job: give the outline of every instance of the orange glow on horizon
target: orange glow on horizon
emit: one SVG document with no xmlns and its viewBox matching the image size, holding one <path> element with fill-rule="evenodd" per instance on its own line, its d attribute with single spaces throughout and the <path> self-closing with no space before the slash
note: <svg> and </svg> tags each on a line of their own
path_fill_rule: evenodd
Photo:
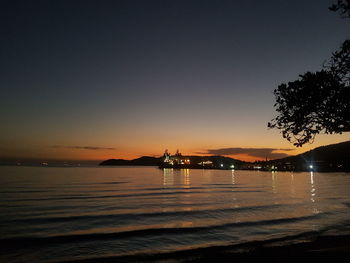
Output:
<svg viewBox="0 0 350 263">
<path fill-rule="evenodd" d="M 107 143 L 114 140 L 107 138 L 101 140 L 93 139 L 77 141 L 72 139 L 71 141 L 50 143 L 48 139 L 45 143 L 36 142 L 28 143 L 25 141 L 19 141 L 14 144 L 4 144 L 0 158 L 5 159 L 18 161 L 33 160 L 48 161 L 52 160 L 59 161 L 81 161 L 98 162 L 109 159 L 125 159 L 129 160 L 145 156 L 159 157 L 163 155 L 165 149 L 168 148 L 173 155 L 178 147 L 183 155 L 188 155 L 205 156 L 208 149 L 216 149 L 229 148 L 230 146 L 246 148 L 274 148 L 273 153 L 284 153 L 291 156 L 300 154 L 321 146 L 343 142 L 347 139 L 345 135 L 335 135 L 331 136 L 318 136 L 319 140 L 312 144 L 308 144 L 300 148 L 295 148 L 292 144 L 276 138 L 271 142 L 267 140 L 263 141 L 259 140 L 255 143 L 242 141 L 241 143 L 234 141 L 230 143 L 223 142 L 228 140 L 221 139 L 211 144 L 204 144 L 205 140 L 191 141 L 187 141 L 188 137 L 183 140 L 179 139 L 169 142 L 168 140 L 160 141 L 140 139 L 139 141 L 123 141 L 113 144 Z M 265 160 L 265 158 L 253 156 L 248 154 L 236 154 L 234 155 L 223 155 L 225 156 L 244 161 L 252 162 Z M 66 146 L 52 146 L 50 145 L 68 145 Z M 269 160 L 273 159 L 267 155 Z M 94 145 L 92 146 L 84 146 L 84 145 Z M 87 144 L 86 141 L 91 142 Z"/>
</svg>

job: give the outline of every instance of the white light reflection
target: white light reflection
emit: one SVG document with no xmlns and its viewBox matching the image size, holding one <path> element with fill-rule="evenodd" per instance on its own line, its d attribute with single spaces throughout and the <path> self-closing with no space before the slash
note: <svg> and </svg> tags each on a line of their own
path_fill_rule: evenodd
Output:
<svg viewBox="0 0 350 263">
<path fill-rule="evenodd" d="M 183 175 L 184 181 L 183 179 L 184 185 L 185 189 L 186 188 L 190 187 L 190 170 L 188 169 L 181 169 L 181 174 Z"/>
<path fill-rule="evenodd" d="M 232 176 L 232 185 L 236 184 L 235 183 L 235 173 L 234 172 L 236 171 L 232 170 L 231 172 Z"/>
<path fill-rule="evenodd" d="M 271 172 L 272 176 L 272 191 L 275 195 L 277 193 L 276 188 L 276 182 L 277 172 L 275 171 L 273 171 Z"/>
<path fill-rule="evenodd" d="M 233 201 L 232 206 L 233 208 L 237 208 L 240 206 L 237 203 L 237 198 L 235 192 L 235 187 L 232 187 L 232 203 Z M 235 171 L 233 168 L 231 171 L 231 181 L 232 185 L 235 185 L 236 181 L 235 183 L 236 180 L 235 175 Z"/>
<path fill-rule="evenodd" d="M 174 183 L 173 168 L 164 168 L 163 171 L 163 186 L 167 186 L 175 184 Z"/>
<path fill-rule="evenodd" d="M 314 200 L 316 193 L 316 191 L 314 183 L 314 174 L 312 170 L 310 173 L 311 192 L 311 197 L 310 199 L 314 204 L 315 200 L 315 198 Z"/>
<path fill-rule="evenodd" d="M 291 173 L 291 178 L 290 191 L 293 198 L 294 198 L 296 194 L 295 192 L 295 188 L 294 175 L 295 174 Z"/>
</svg>

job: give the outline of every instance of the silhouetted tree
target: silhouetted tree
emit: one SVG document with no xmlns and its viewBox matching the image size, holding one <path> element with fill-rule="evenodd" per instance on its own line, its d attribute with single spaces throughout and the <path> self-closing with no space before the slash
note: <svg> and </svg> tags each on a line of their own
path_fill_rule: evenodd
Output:
<svg viewBox="0 0 350 263">
<path fill-rule="evenodd" d="M 276 102 L 274 105 L 278 115 L 268 123 L 268 127 L 280 129 L 284 138 L 291 142 L 296 146 L 300 147 L 308 142 L 313 142 L 316 135 L 322 132 L 329 134 L 346 132 L 350 130 L 350 40 L 348 39 L 342 45 L 339 50 L 333 53 L 331 59 L 324 65 L 324 69 L 315 73 L 309 72 L 299 75 L 300 79 L 279 85 L 274 91 Z M 342 17 L 350 17 L 350 0 L 336 0 L 329 9 L 336 12 L 339 12 Z"/>
<path fill-rule="evenodd" d="M 337 12 L 343 17 L 350 17 L 350 1 L 348 0 L 336 0 L 334 4 L 333 4 L 328 8 L 332 11 Z"/>
<path fill-rule="evenodd" d="M 276 102 L 274 106 L 279 115 L 267 124 L 269 128 L 276 128 L 282 130 L 283 137 L 297 146 L 301 146 L 308 142 L 313 142 L 316 135 L 322 132 L 327 134 L 340 133 L 350 131 L 350 89 L 349 85 L 350 77 L 350 40 L 346 40 L 338 51 L 334 52 L 332 58 L 324 65 L 324 69 L 315 73 L 309 72 L 299 76 L 301 79 L 279 85 L 274 91 Z"/>
<path fill-rule="evenodd" d="M 336 75 L 323 69 L 322 71 L 314 73 L 308 72 L 303 75 L 300 75 L 300 79 L 286 84 L 281 84 L 274 92 L 276 99 L 275 107 L 279 115 L 268 123 L 268 127 L 281 129 L 283 137 L 297 146 L 301 146 L 308 142 L 312 142 L 315 136 L 321 132 L 332 134 L 333 133 L 341 133 L 346 131 L 350 131 L 350 93 L 349 87 L 345 86 Z"/>
<path fill-rule="evenodd" d="M 344 41 L 341 47 L 338 51 L 334 52 L 331 59 L 324 66 L 325 70 L 326 69 L 339 78 L 340 81 L 347 85 L 349 85 L 350 79 L 350 41 L 349 39 L 345 41 Z"/>
</svg>

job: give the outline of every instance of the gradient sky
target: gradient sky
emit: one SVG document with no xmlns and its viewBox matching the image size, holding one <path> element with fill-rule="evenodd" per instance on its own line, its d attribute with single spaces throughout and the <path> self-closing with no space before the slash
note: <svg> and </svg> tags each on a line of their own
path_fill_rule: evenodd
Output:
<svg viewBox="0 0 350 263">
<path fill-rule="evenodd" d="M 173 152 L 178 148 L 185 154 L 221 153 L 247 160 L 279 157 L 275 153 L 296 154 L 318 146 L 348 140 L 349 134 L 318 136 L 315 143 L 297 149 L 282 138 L 278 130 L 267 130 L 267 122 L 275 116 L 273 91 L 280 83 L 294 80 L 303 72 L 319 70 L 322 65 L 350 34 L 350 22 L 327 10 L 331 0 L 215 1 L 198 0 L 85 1 L 7 1 L 1 4 L 0 95 L 0 158 L 56 160 L 101 160 L 109 158 L 132 158 L 144 155 L 161 155 L 166 148 Z"/>
</svg>

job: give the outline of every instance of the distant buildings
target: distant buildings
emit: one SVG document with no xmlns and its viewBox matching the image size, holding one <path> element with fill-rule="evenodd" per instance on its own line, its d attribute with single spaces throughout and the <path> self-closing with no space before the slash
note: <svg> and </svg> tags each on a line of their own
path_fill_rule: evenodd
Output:
<svg viewBox="0 0 350 263">
<path fill-rule="evenodd" d="M 172 156 L 168 151 L 167 149 L 166 149 L 163 155 L 163 163 L 166 164 L 174 166 L 183 165 L 190 165 L 190 159 L 188 158 L 183 157 L 179 150 L 176 151 L 175 155 Z"/>
<path fill-rule="evenodd" d="M 207 161 L 202 161 L 197 164 L 201 166 L 204 167 L 213 167 L 213 162 L 209 160 L 205 160 Z"/>
<path fill-rule="evenodd" d="M 208 169 L 235 169 L 235 163 L 233 159 L 220 156 L 183 156 L 177 149 L 176 154 L 172 155 L 165 149 L 161 162 L 159 166 L 161 168 L 184 168 L 201 169 L 199 168 Z"/>
</svg>

